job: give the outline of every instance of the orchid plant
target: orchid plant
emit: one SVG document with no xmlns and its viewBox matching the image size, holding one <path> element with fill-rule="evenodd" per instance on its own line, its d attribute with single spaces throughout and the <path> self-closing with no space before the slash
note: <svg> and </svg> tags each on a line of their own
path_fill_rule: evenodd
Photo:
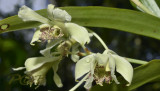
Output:
<svg viewBox="0 0 160 91">
<path fill-rule="evenodd" d="M 35 42 L 46 43 L 45 48 L 39 51 L 43 55 L 40 57 L 33 57 L 26 59 L 25 64 L 24 62 L 24 67 L 13 68 L 14 72 L 15 71 L 25 70 L 24 73 L 25 84 L 29 85 L 30 87 L 34 85 L 36 86 L 36 88 L 42 85 L 46 86 L 46 75 L 49 70 L 52 69 L 54 73 L 53 80 L 58 87 L 63 87 L 63 82 L 62 84 L 61 77 L 57 74 L 59 63 L 66 57 L 71 56 L 71 60 L 75 63 L 75 81 L 78 82 L 74 87 L 69 90 L 74 91 L 80 86 L 84 83 L 84 88 L 88 90 L 92 88 L 93 82 L 102 87 L 105 84 L 110 84 L 112 83 L 121 84 L 121 81 L 118 80 L 118 75 L 115 74 L 120 74 L 120 75 L 126 83 L 125 86 L 131 86 L 134 74 L 134 69 L 130 63 L 144 64 L 148 63 L 140 60 L 136 60 L 132 61 L 131 59 L 123 57 L 119 55 L 113 51 L 109 49 L 103 40 L 94 32 L 86 28 L 75 23 L 71 23 L 72 16 L 66 11 L 59 8 L 55 8 L 55 6 L 49 3 L 47 10 L 47 18 L 34 11 L 27 6 L 23 6 L 19 9 L 18 16 L 23 22 L 34 21 L 39 22 L 41 25 L 35 26 L 36 30 L 34 34 L 30 43 L 33 47 L 37 43 Z M 160 10 L 154 1 L 144 0 L 138 1 L 140 0 L 131 0 L 132 4 L 138 9 L 144 12 L 154 16 L 159 17 L 159 13 L 156 12 Z M 103 53 L 98 52 L 98 53 L 93 52 L 86 46 L 91 42 L 91 37 L 96 37 L 104 48 Z M 152 34 L 145 34 L 138 32 L 140 34 L 153 37 Z M 9 25 L 5 25 L 5 27 L 3 27 L 3 31 L 7 29 Z M 160 37 L 154 36 L 155 39 Z M 147 18 L 151 16 L 146 15 Z M 146 23 L 145 21 L 141 23 Z M 125 27 L 124 30 L 128 28 Z M 138 33 L 133 31 L 132 31 L 134 33 Z M 154 7 L 151 5 L 155 5 Z M 146 24 L 141 24 L 144 25 Z"/>
<path fill-rule="evenodd" d="M 103 82 L 110 83 L 113 79 L 118 85 L 119 83 L 115 75 L 115 67 L 117 70 L 117 72 L 119 72 L 129 84 L 128 85 L 131 83 L 133 74 L 133 69 L 131 65 L 127 60 L 122 57 L 119 56 L 113 52 L 108 49 L 102 54 L 100 53 L 91 53 L 85 46 L 86 43 L 87 45 L 90 41 L 90 36 L 92 36 L 92 33 L 89 33 L 86 28 L 83 27 L 74 23 L 70 23 L 71 19 L 71 16 L 64 10 L 62 10 L 58 8 L 54 8 L 54 5 L 50 4 L 47 9 L 48 15 L 48 19 L 38 14 L 26 6 L 22 6 L 18 12 L 18 16 L 24 21 L 37 21 L 42 23 L 37 29 L 35 32 L 31 41 L 31 45 L 35 45 L 34 42 L 47 42 L 46 49 L 41 50 L 40 53 L 44 56 L 42 57 L 38 57 L 28 58 L 25 63 L 25 67 L 15 68 L 12 69 L 16 71 L 26 69 L 25 74 L 27 75 L 26 79 L 28 80 L 27 83 L 28 85 L 32 86 L 32 84 L 40 86 L 41 85 L 46 85 L 46 74 L 48 70 L 52 68 L 54 72 L 53 80 L 59 88 L 63 86 L 60 78 L 57 73 L 58 67 L 59 62 L 65 57 L 71 54 L 71 58 L 75 63 L 76 61 L 75 75 L 75 79 L 77 80 L 81 77 L 87 73 L 87 78 L 80 81 L 84 81 L 86 80 L 86 84 L 83 86 L 87 89 L 91 88 L 93 80 L 95 80 L 97 84 L 103 86 Z M 81 51 L 77 49 L 80 45 L 85 51 L 86 56 L 82 58 L 77 54 Z M 51 51 L 52 47 L 57 49 L 55 51 Z M 71 89 L 71 91 L 75 90 L 77 86 Z"/>
</svg>

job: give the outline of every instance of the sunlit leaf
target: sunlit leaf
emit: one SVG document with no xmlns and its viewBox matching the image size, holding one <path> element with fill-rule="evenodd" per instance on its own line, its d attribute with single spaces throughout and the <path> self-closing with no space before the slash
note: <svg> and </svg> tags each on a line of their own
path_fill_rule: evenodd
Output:
<svg viewBox="0 0 160 91">
<path fill-rule="evenodd" d="M 104 86 L 101 86 L 97 85 L 93 87 L 90 91 L 128 91 L 128 88 L 124 85 L 120 84 L 118 85 L 114 83 L 110 84 L 104 84 Z"/>
<path fill-rule="evenodd" d="M 133 80 L 131 86 L 129 86 L 129 89 L 132 90 L 145 84 L 146 83 L 150 82 L 156 79 L 160 78 L 160 73 L 159 68 L 160 64 L 160 60 L 154 60 L 150 62 L 149 63 L 138 67 L 134 69 L 134 73 Z"/>
<path fill-rule="evenodd" d="M 34 21 L 28 22 L 21 21 L 23 20 L 16 15 L 14 16 L 12 16 L 4 19 L 0 21 L 0 33 L 8 32 L 17 30 L 26 29 L 32 28 L 36 27 L 42 23 L 36 22 L 32 22 Z M 36 11 L 38 12 L 38 13 L 45 16 L 46 18 L 47 15 L 47 11 L 45 10 Z M 5 26 L 7 25 L 9 26 L 4 29 L 4 24 Z M 45 12 L 46 12 L 46 13 L 42 13 Z"/>
<path fill-rule="evenodd" d="M 63 7 L 62 9 L 66 10 L 69 14 L 71 14 L 73 20 L 71 21 L 78 24 L 79 24 L 83 26 L 93 27 L 97 27 L 110 28 L 128 32 L 146 36 L 158 39 L 160 39 L 160 19 L 151 15 L 146 14 L 144 13 L 131 10 L 123 9 L 112 8 L 104 7 L 98 7 L 94 6 L 96 7 Z M 10 24 L 8 28 L 4 30 L 0 29 L 0 33 L 2 33 L 17 30 L 29 28 L 32 28 L 40 24 L 41 23 L 35 22 L 24 22 L 19 18 L 17 16 L 14 16 L 10 17 L 0 21 L 0 25 L 6 24 Z M 39 10 L 38 13 L 46 17 L 47 17 L 47 13 L 46 10 Z"/>
</svg>

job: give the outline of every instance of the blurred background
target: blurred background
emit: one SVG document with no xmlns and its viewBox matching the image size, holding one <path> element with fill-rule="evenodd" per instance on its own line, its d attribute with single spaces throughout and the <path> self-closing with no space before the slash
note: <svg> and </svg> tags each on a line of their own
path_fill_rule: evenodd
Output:
<svg viewBox="0 0 160 91">
<path fill-rule="evenodd" d="M 33 29 L 26 29 L 28 30 L 24 30 L 0 34 L 0 90 L 3 91 L 35 91 L 34 86 L 30 88 L 29 86 L 23 85 L 20 84 L 19 81 L 15 81 L 10 84 L 9 85 L 10 77 L 15 74 L 19 74 L 23 75 L 23 71 L 18 72 L 14 72 L 11 68 L 15 68 L 20 66 L 24 66 L 24 63 L 27 58 L 32 57 L 40 56 L 39 50 L 44 48 L 44 44 L 38 44 L 35 46 L 31 46 L 30 43 L 33 34 L 35 30 Z M 143 60 L 149 61 L 153 59 L 160 59 L 160 41 L 155 39 L 150 38 L 129 33 L 124 32 L 116 30 L 104 28 L 94 28 L 88 27 L 93 30 L 100 35 L 105 42 L 108 46 L 111 49 L 120 55 L 126 57 Z M 57 6 L 57 7 L 72 6 L 96 6 L 113 7 L 126 9 L 130 9 L 134 10 L 129 1 L 130 0 L 0 0 L 0 20 L 13 15 L 16 15 L 19 9 L 22 5 L 25 5 L 33 9 L 33 10 L 37 10 L 47 8 L 47 5 L 51 3 Z M 62 79 L 63 84 L 64 84 L 63 88 L 58 88 L 55 84 L 52 79 L 53 73 L 51 69 L 47 74 L 47 84 L 48 85 L 39 87 L 36 91 L 67 91 L 75 85 L 76 83 L 74 79 L 74 69 L 75 65 L 70 59 L 70 57 L 68 57 L 63 60 L 60 64 L 58 73 Z M 160 91 L 160 82 L 153 82 L 144 85 L 134 91 Z M 91 43 L 87 46 L 94 52 L 103 52 L 103 48 L 98 41 L 94 38 L 93 37 Z M 78 91 L 85 91 L 85 90 L 82 85 L 81 87 L 76 90 Z M 140 65 L 137 65 L 133 64 L 134 68 L 135 67 Z"/>
</svg>

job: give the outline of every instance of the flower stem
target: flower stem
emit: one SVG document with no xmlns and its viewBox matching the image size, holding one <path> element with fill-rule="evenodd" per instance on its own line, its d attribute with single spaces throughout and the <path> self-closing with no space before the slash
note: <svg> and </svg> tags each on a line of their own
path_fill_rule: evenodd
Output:
<svg viewBox="0 0 160 91">
<path fill-rule="evenodd" d="M 109 50 L 105 43 L 104 42 L 101 38 L 102 37 L 98 37 L 100 36 L 94 32 L 90 30 L 92 34 L 96 37 L 106 50 Z"/>
<path fill-rule="evenodd" d="M 148 62 L 141 60 L 134 59 L 130 58 L 124 58 L 126 59 L 131 63 L 139 64 L 143 64 L 141 65 L 148 63 Z"/>
<path fill-rule="evenodd" d="M 147 13 L 155 16 L 151 11 L 138 0 L 130 0 L 134 3 L 140 8 Z"/>
<path fill-rule="evenodd" d="M 106 50 L 109 50 L 105 43 L 104 42 L 99 36 L 98 34 L 97 34 L 91 30 L 89 30 L 100 42 Z M 148 63 L 148 62 L 140 60 L 128 58 L 125 58 L 131 63 L 140 64 L 144 64 Z"/>
<path fill-rule="evenodd" d="M 85 81 L 88 77 L 90 73 L 88 73 L 82 80 L 71 89 L 68 91 L 74 91 Z"/>
</svg>

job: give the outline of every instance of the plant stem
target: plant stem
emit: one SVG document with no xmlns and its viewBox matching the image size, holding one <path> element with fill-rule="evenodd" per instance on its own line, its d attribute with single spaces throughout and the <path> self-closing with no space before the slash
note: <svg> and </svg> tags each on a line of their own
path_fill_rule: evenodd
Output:
<svg viewBox="0 0 160 91">
<path fill-rule="evenodd" d="M 131 63 L 139 64 L 143 64 L 141 65 L 148 63 L 148 62 L 141 60 L 134 59 L 130 58 L 124 58 L 126 59 Z"/>
<path fill-rule="evenodd" d="M 100 42 L 106 50 L 109 50 L 105 43 L 104 42 L 99 36 L 99 35 L 94 32 L 90 30 L 89 30 Z M 148 63 L 148 62 L 140 60 L 128 58 L 125 58 L 131 63 L 140 64 L 144 64 Z"/>
<path fill-rule="evenodd" d="M 96 37 L 106 50 L 109 50 L 105 43 L 104 42 L 99 36 L 99 35 L 94 32 L 91 33 Z"/>
<path fill-rule="evenodd" d="M 140 8 L 147 13 L 155 16 L 151 11 L 138 0 L 130 0 L 134 3 Z"/>
<path fill-rule="evenodd" d="M 71 89 L 68 91 L 74 91 L 85 81 L 88 77 L 90 73 L 88 73 L 84 78 Z"/>
</svg>

